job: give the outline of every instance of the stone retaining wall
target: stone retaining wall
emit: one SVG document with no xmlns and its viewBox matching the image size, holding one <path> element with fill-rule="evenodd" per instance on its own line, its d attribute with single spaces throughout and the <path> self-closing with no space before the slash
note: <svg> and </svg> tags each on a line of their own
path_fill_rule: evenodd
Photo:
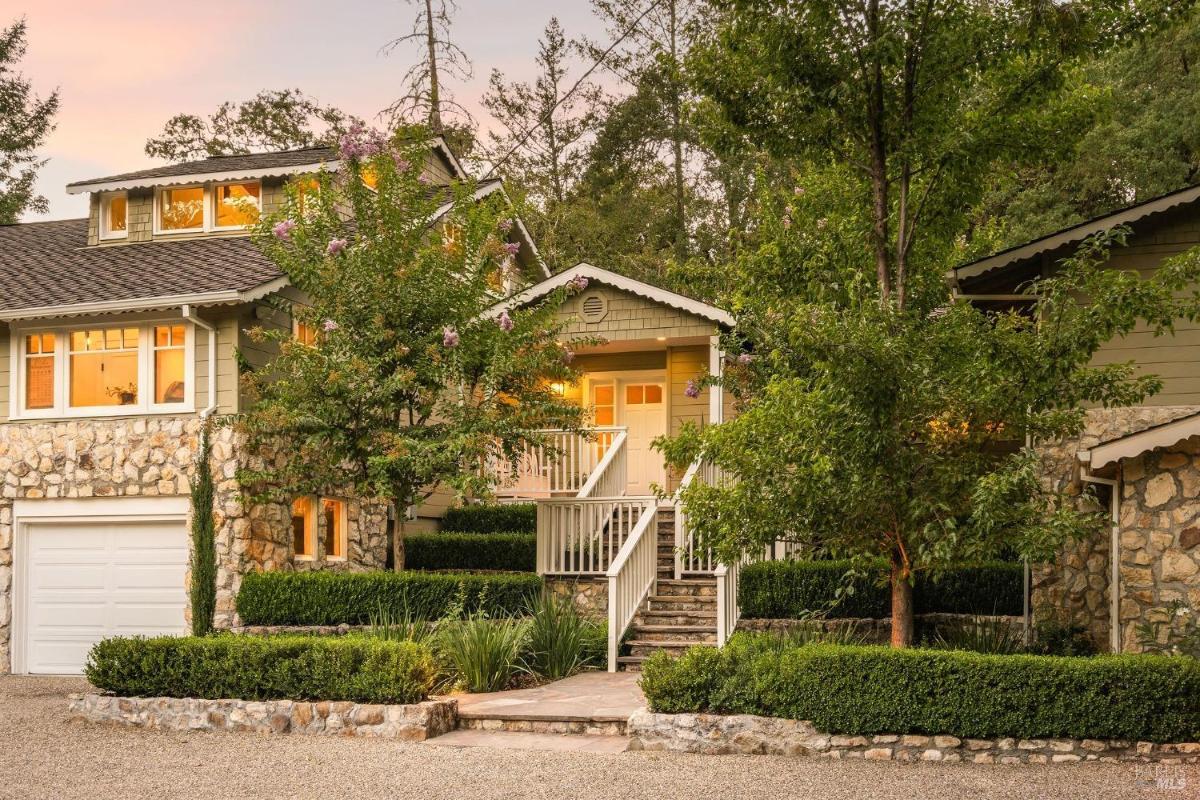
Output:
<svg viewBox="0 0 1200 800">
<path fill-rule="evenodd" d="M 737 626 L 738 630 L 783 633 L 798 629 L 811 629 L 817 625 L 821 631 L 836 632 L 851 628 L 868 643 L 885 644 L 890 641 L 891 620 L 870 618 L 839 618 L 815 620 L 780 619 L 755 619 L 741 618 Z M 981 616 L 943 613 L 916 615 L 917 632 L 936 630 L 940 627 L 969 624 Z M 986 619 L 1010 626 L 1013 635 L 1019 637 L 1023 635 L 1023 618 L 1019 616 L 985 616 Z"/>
<path fill-rule="evenodd" d="M 420 741 L 447 733 L 457 726 L 457 700 L 441 699 L 406 705 L 361 704 L 352 702 L 251 701 L 227 699 L 131 698 L 91 694 L 72 694 L 69 707 L 72 718 L 112 725 L 182 731 L 238 731 L 279 734 L 362 736 L 410 741 Z"/>
<path fill-rule="evenodd" d="M 819 731 L 808 722 L 746 715 L 661 714 L 639 711 L 628 720 L 628 732 L 632 740 L 630 749 L 685 752 L 704 754 L 746 754 L 859 758 L 871 760 L 963 762 L 1013 764 L 1021 763 L 1130 762 L 1173 764 L 1200 763 L 1200 743 L 1158 744 L 1147 742 L 1053 739 L 962 739 L 952 736 L 898 735 L 855 736 L 831 735 Z"/>
</svg>

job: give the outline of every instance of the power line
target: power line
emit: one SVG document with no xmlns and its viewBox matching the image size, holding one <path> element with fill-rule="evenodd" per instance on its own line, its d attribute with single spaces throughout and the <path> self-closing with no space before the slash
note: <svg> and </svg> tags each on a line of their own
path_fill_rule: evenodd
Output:
<svg viewBox="0 0 1200 800">
<path fill-rule="evenodd" d="M 616 47 L 630 35 L 647 15 L 666 0 L 652 0 L 645 10 L 606 48 L 596 60 L 579 78 L 566 93 L 559 97 L 549 110 L 521 135 L 517 142 L 497 161 L 489 169 L 480 180 L 487 180 L 528 141 L 529 137 L 540 127 L 546 123 L 561 104 L 580 88 L 584 82 L 595 70 L 599 68 Z"/>
</svg>

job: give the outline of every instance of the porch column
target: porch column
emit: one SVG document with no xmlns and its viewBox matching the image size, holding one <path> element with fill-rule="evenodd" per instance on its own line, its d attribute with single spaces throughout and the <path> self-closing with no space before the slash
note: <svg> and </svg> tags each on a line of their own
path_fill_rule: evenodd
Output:
<svg viewBox="0 0 1200 800">
<path fill-rule="evenodd" d="M 711 335 L 709 345 L 709 374 L 719 379 L 723 373 L 724 355 L 720 349 L 719 335 Z M 709 416 L 709 424 L 718 424 L 723 422 L 723 389 L 718 385 L 709 386 L 710 397 Z"/>
</svg>

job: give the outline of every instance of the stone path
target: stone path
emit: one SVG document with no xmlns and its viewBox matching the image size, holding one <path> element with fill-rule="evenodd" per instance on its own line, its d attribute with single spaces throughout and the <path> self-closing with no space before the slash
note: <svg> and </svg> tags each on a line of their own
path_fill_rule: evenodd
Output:
<svg viewBox="0 0 1200 800">
<path fill-rule="evenodd" d="M 536 721 L 547 720 L 582 722 L 624 722 L 636 711 L 645 706 L 644 696 L 637 684 L 640 675 L 633 673 L 584 672 L 566 679 L 534 688 L 482 694 L 456 695 L 460 719 L 501 719 Z"/>
<path fill-rule="evenodd" d="M 613 736 L 494 731 L 467 729 L 461 729 L 425 741 L 426 745 L 442 747 L 486 747 L 505 750 L 590 753 L 622 753 L 628 749 L 629 739 L 619 736 Z"/>
</svg>

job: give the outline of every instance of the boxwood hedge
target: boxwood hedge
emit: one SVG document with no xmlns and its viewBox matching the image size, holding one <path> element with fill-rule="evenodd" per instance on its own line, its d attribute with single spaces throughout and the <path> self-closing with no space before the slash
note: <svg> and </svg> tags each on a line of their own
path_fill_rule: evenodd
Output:
<svg viewBox="0 0 1200 800">
<path fill-rule="evenodd" d="M 101 689 L 121 696 L 312 700 L 343 700 L 370 703 L 415 703 L 426 699 L 438 675 L 434 656 L 426 646 L 404 641 L 385 641 L 363 637 L 318 637 L 292 636 L 262 637 L 222 635 L 205 637 L 109 638 L 93 646 L 85 669 L 89 682 Z"/>
<path fill-rule="evenodd" d="M 879 586 L 871 577 L 858 577 L 850 581 L 853 591 L 838 598 L 836 592 L 846 581 L 849 561 L 779 561 L 755 563 L 742 568 L 739 586 L 739 600 L 744 618 L 795 618 L 809 612 L 827 610 L 830 617 L 859 617 L 882 618 L 890 615 L 890 594 L 886 586 Z M 936 580 L 921 575 L 914 588 L 915 613 L 941 613 L 1018 615 L 1022 613 L 1022 567 L 1019 563 L 988 562 L 949 569 Z"/>
<path fill-rule="evenodd" d="M 494 533 L 488 534 L 453 532 L 444 532 L 405 536 L 405 567 L 414 570 L 497 570 L 523 572 L 533 572 L 536 567 L 536 535 L 521 533 Z"/>
<path fill-rule="evenodd" d="M 507 573 L 486 574 L 401 572 L 338 573 L 324 571 L 296 573 L 272 572 L 247 574 L 243 579 L 236 601 L 238 614 L 246 625 L 316 625 L 367 624 L 382 611 L 393 618 L 407 615 L 414 618 L 439 619 L 461 602 L 464 613 L 483 612 L 491 616 L 523 613 L 542 588 L 542 579 L 535 574 Z"/>
<path fill-rule="evenodd" d="M 694 648 L 675 660 L 660 652 L 644 664 L 641 685 L 651 710 L 662 713 L 732 713 L 809 720 L 823 732 L 849 734 L 941 734 L 974 738 L 1018 737 L 1027 738 L 1063 737 L 1165 742 L 1200 741 L 1200 661 L 1188 658 L 1130 655 L 1077 658 L 1024 655 L 986 655 L 961 651 L 895 650 L 884 647 L 823 645 L 785 646 L 773 637 L 738 634 L 724 649 Z"/>
<path fill-rule="evenodd" d="M 474 504 L 448 509 L 442 521 L 442 530 L 469 533 L 488 533 L 505 532 L 532 533 L 536 532 L 536 503 L 506 504 L 489 504 Z"/>
</svg>

